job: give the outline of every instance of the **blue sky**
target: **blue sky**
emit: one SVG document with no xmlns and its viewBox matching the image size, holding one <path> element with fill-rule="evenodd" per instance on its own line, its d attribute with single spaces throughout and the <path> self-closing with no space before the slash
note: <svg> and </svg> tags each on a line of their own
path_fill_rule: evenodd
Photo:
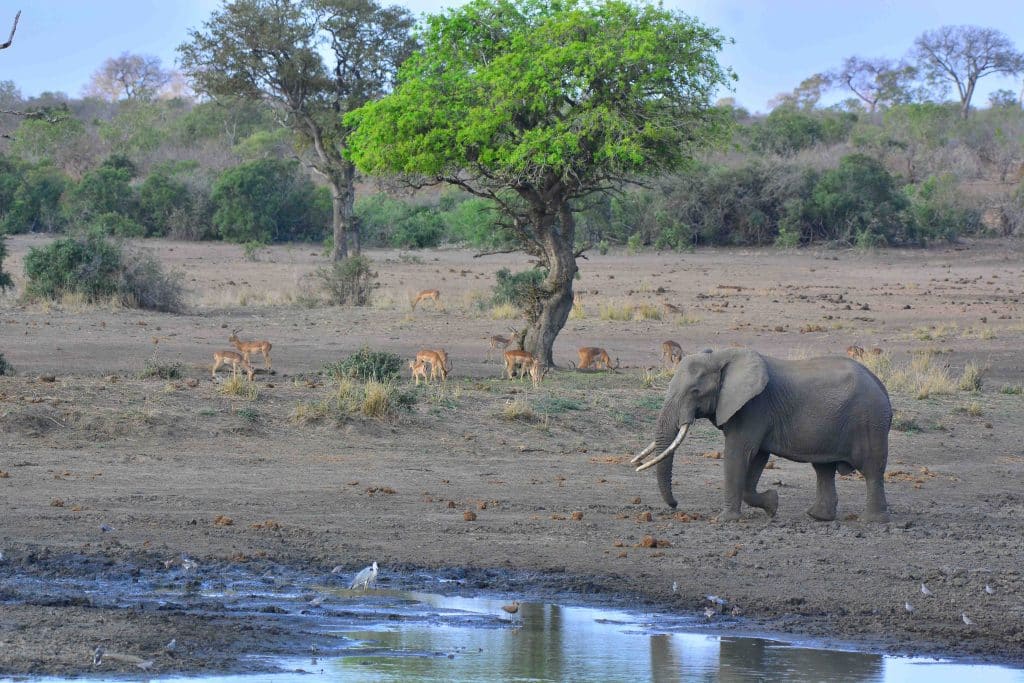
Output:
<svg viewBox="0 0 1024 683">
<path fill-rule="evenodd" d="M 905 54 L 920 33 L 947 24 L 969 24 L 998 28 L 1024 51 L 1024 15 L 1020 1 L 905 0 L 665 0 L 665 6 L 683 10 L 718 28 L 737 42 L 722 53 L 721 61 L 740 76 L 732 96 L 751 111 L 766 111 L 768 101 L 777 93 L 789 91 L 810 74 L 835 67 L 847 56 L 899 58 Z M 0 0 L 0 40 L 5 39 L 16 9 L 23 9 L 22 19 L 12 47 L 0 53 L 0 80 L 13 80 L 27 97 L 48 90 L 79 96 L 91 73 L 107 58 L 125 52 L 158 55 L 168 66 L 176 61 L 176 46 L 186 39 L 186 30 L 199 26 L 221 3 L 215 0 Z M 987 92 L 1000 87 L 1020 92 L 1021 81 L 990 77 L 981 81 L 975 105 L 984 105 Z M 461 3 L 448 1 L 408 0 L 402 4 L 418 14 Z"/>
</svg>

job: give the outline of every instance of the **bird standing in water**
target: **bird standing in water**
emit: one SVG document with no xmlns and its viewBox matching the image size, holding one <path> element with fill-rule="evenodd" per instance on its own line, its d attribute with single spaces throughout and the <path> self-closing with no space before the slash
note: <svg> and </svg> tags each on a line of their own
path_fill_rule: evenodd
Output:
<svg viewBox="0 0 1024 683">
<path fill-rule="evenodd" d="M 350 589 L 354 589 L 358 588 L 365 590 L 373 587 L 376 581 L 378 573 L 378 565 L 375 560 L 372 565 L 361 570 L 355 576 L 350 585 Z"/>
<path fill-rule="evenodd" d="M 517 600 L 509 604 L 503 605 L 501 609 L 510 615 L 510 620 L 515 621 L 515 615 L 519 612 L 520 605 Z"/>
</svg>

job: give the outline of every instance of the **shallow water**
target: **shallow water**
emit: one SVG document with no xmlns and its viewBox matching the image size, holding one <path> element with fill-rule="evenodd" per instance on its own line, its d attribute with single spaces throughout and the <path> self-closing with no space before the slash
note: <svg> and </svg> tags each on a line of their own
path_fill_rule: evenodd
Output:
<svg viewBox="0 0 1024 683">
<path fill-rule="evenodd" d="M 514 616 L 501 609 L 512 597 L 478 594 L 468 597 L 383 588 L 362 592 L 339 588 L 327 579 L 279 572 L 260 576 L 235 573 L 231 576 L 140 578 L 121 580 L 95 577 L 83 578 L 66 587 L 109 605 L 172 604 L 175 608 L 201 612 L 212 608 L 258 619 L 271 607 L 300 623 L 307 655 L 274 659 L 251 653 L 253 668 L 275 668 L 283 673 L 155 678 L 151 680 L 197 683 L 286 683 L 315 680 L 346 681 L 659 681 L 737 681 L 760 680 L 813 681 L 961 681 L 971 678 L 998 683 L 1024 683 L 1024 670 L 846 651 L 777 640 L 694 633 L 708 624 L 704 616 L 671 615 L 524 601 Z M 393 582 L 449 591 L 460 587 L 424 573 Z M 22 588 L 44 590 L 53 583 L 21 576 Z M 742 621 L 716 613 L 710 619 L 742 629 Z M 70 679 L 36 678 L 25 680 L 49 683 Z M 125 679 L 89 677 L 89 681 Z"/>
</svg>

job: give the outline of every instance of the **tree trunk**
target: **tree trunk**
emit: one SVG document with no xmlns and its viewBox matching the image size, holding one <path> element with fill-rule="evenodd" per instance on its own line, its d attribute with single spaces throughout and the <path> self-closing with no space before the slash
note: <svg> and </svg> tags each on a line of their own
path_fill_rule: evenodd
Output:
<svg viewBox="0 0 1024 683">
<path fill-rule="evenodd" d="M 355 170 L 353 165 L 346 162 L 334 173 L 330 174 L 329 179 L 332 196 L 332 231 L 334 243 L 331 258 L 335 263 L 351 255 L 358 255 L 360 251 L 358 235 L 354 213 L 354 180 Z"/>
<path fill-rule="evenodd" d="M 550 214 L 538 219 L 534 229 L 541 238 L 549 268 L 548 276 L 542 286 L 543 291 L 538 318 L 531 326 L 526 335 L 525 348 L 550 367 L 555 367 L 552 351 L 555 339 L 567 320 L 573 305 L 573 294 L 572 285 L 577 269 L 574 251 L 574 218 L 567 206 L 559 210 L 557 223 Z"/>
</svg>

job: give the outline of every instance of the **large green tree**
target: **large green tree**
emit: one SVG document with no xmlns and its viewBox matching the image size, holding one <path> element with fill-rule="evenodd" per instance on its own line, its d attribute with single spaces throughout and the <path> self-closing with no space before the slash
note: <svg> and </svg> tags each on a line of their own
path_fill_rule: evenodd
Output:
<svg viewBox="0 0 1024 683">
<path fill-rule="evenodd" d="M 625 181 L 677 170 L 708 144 L 725 137 L 729 116 L 709 105 L 716 90 L 731 79 L 731 73 L 718 64 L 717 55 L 725 41 L 719 32 L 689 17 L 652 5 L 610 0 L 474 0 L 460 8 L 427 17 L 421 37 L 424 47 L 402 66 L 394 92 L 351 113 L 345 121 L 358 127 L 350 138 L 352 156 L 361 170 L 374 174 L 404 174 L 423 183 L 448 183 L 497 203 L 504 219 L 494 229 L 510 231 L 521 249 L 536 258 L 547 274 L 531 305 L 525 347 L 553 366 L 552 345 L 572 309 L 572 282 L 577 271 L 574 212 L 580 199 L 617 188 Z"/>
<path fill-rule="evenodd" d="M 399 7 L 383 7 L 373 0 L 238 0 L 228 2 L 205 23 L 203 29 L 190 32 L 190 41 L 180 46 L 182 66 L 200 91 L 215 97 L 234 97 L 271 102 L 283 121 L 311 150 L 311 166 L 327 180 L 332 190 L 333 211 L 334 261 L 348 255 L 350 235 L 354 252 L 358 251 L 358 234 L 353 229 L 355 168 L 346 155 L 349 128 L 343 123 L 342 115 L 389 91 L 396 68 L 415 46 L 410 34 L 414 21 L 408 11 Z"/>
</svg>

